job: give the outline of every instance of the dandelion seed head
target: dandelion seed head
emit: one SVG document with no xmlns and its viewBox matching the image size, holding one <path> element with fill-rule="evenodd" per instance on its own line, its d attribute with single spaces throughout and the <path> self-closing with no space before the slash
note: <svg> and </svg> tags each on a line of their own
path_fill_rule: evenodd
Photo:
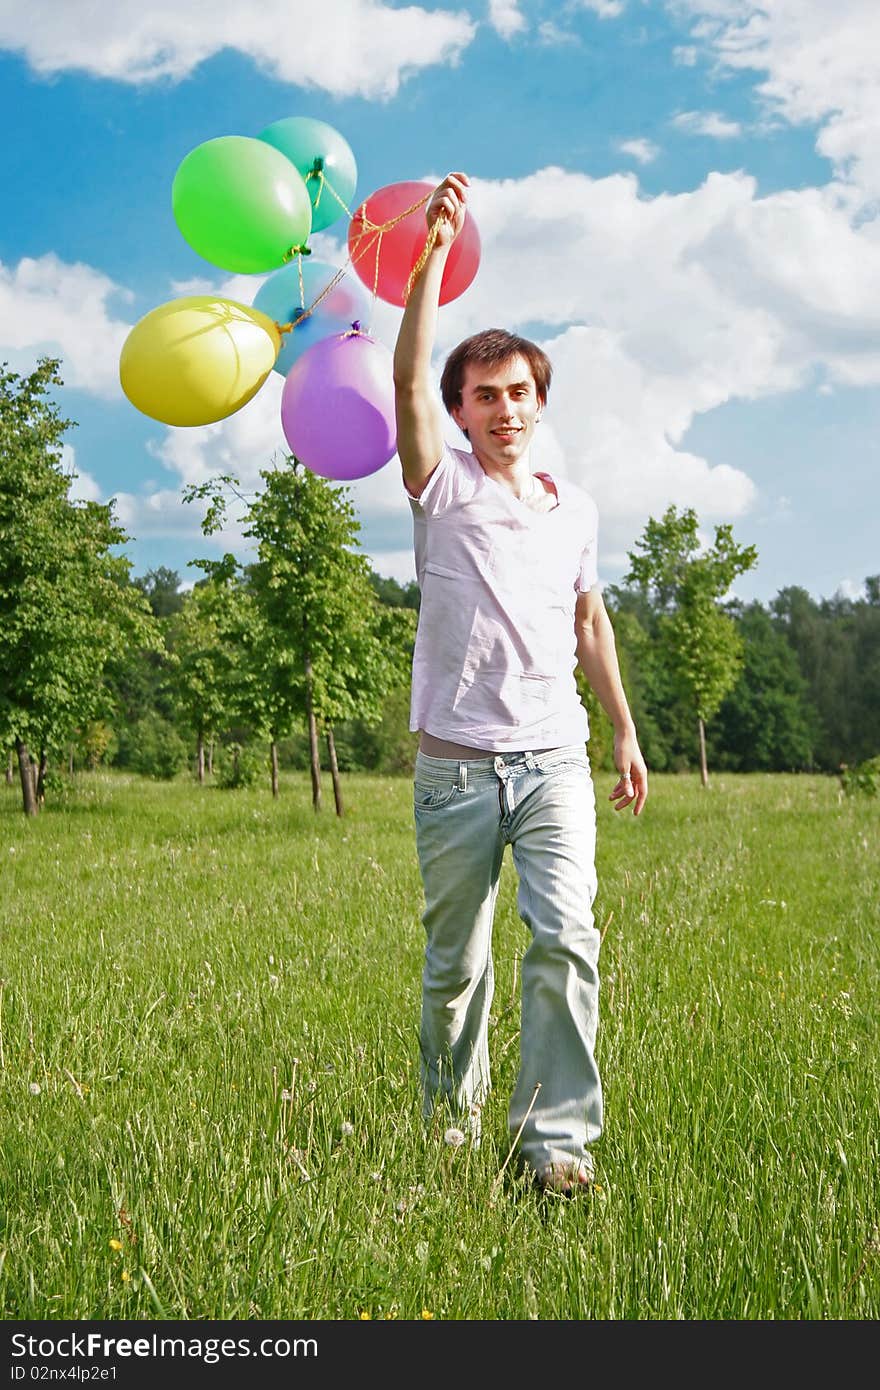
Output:
<svg viewBox="0 0 880 1390">
<path fill-rule="evenodd" d="M 40 1084 L 36 1082 L 29 1083 L 29 1093 L 35 1096 L 41 1094 L 41 1088 Z"/>
<path fill-rule="evenodd" d="M 451 1147 L 458 1147 L 464 1144 L 466 1136 L 463 1131 L 455 1127 L 449 1127 L 444 1134 L 444 1143 Z"/>
<path fill-rule="evenodd" d="M 348 1121 L 343 1121 L 340 1127 L 340 1132 L 343 1137 L 348 1137 L 354 1135 L 355 1129 L 354 1125 Z"/>
</svg>

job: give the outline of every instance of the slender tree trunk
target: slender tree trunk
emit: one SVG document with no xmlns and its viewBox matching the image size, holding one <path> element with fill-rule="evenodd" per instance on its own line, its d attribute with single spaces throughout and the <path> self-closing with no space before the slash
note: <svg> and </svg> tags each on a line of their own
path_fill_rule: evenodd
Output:
<svg viewBox="0 0 880 1390">
<path fill-rule="evenodd" d="M 212 736 L 208 743 L 207 752 L 207 772 L 209 776 L 213 776 L 214 740 Z"/>
<path fill-rule="evenodd" d="M 273 738 L 270 744 L 271 778 L 272 795 L 274 799 L 277 799 L 279 792 L 279 769 L 278 746 L 277 741 Z"/>
<path fill-rule="evenodd" d="M 26 815 L 36 815 L 39 809 L 37 800 L 31 758 L 27 747 L 22 741 L 16 740 L 16 748 L 23 799 L 23 810 Z"/>
<path fill-rule="evenodd" d="M 313 707 L 312 692 L 312 664 L 308 654 L 305 659 L 306 687 L 306 697 L 310 752 L 310 761 L 312 788 L 313 810 L 318 811 L 321 807 L 320 765 L 317 726 Z"/>
<path fill-rule="evenodd" d="M 343 814 L 343 806 L 341 786 L 333 732 L 332 726 L 329 726 L 326 735 L 334 793 L 336 813 L 340 818 Z"/>
<path fill-rule="evenodd" d="M 48 757 L 45 749 L 41 749 L 39 764 L 35 766 L 35 775 L 36 779 L 35 788 L 35 794 L 39 805 L 42 806 L 45 801 L 45 777 L 48 767 Z"/>
<path fill-rule="evenodd" d="M 199 730 L 197 738 L 197 772 L 199 784 L 203 784 L 205 780 L 205 744 L 202 732 Z"/>
<path fill-rule="evenodd" d="M 14 751 L 11 747 L 8 752 L 6 771 L 6 784 L 10 786 L 13 784 L 14 776 L 14 768 L 15 756 Z"/>
<path fill-rule="evenodd" d="M 75 760 L 74 745 L 70 743 L 68 750 L 68 772 L 71 777 L 74 773 L 75 767 L 74 758 Z"/>
<path fill-rule="evenodd" d="M 701 774 L 701 780 L 703 787 L 707 787 L 709 781 L 706 755 L 705 728 L 703 719 L 700 717 L 698 721 L 699 727 L 700 758 Z"/>
</svg>

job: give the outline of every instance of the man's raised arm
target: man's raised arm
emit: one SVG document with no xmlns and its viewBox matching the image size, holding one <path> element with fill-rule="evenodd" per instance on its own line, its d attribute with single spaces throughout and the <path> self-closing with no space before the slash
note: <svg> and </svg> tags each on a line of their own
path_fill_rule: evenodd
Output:
<svg viewBox="0 0 880 1390">
<path fill-rule="evenodd" d="M 468 179 L 464 173 L 452 173 L 437 187 L 427 207 L 426 216 L 429 231 L 439 219 L 436 240 L 426 263 L 411 291 L 403 316 L 394 352 L 394 376 L 398 450 L 406 486 L 415 497 L 420 495 L 440 460 L 443 450 L 442 422 L 430 381 L 430 364 L 435 335 L 442 277 L 451 245 L 462 229 L 465 220 Z"/>
</svg>

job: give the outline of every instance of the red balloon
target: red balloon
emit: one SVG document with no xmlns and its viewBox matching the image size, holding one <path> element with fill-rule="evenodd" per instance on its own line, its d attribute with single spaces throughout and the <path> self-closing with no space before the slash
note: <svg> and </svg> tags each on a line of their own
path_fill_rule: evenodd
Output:
<svg viewBox="0 0 880 1390">
<path fill-rule="evenodd" d="M 405 305 L 404 295 L 411 272 L 421 256 L 428 234 L 424 205 L 418 207 L 381 235 L 374 228 L 397 218 L 433 192 L 433 184 L 419 182 L 403 182 L 384 186 L 369 196 L 352 217 L 349 228 L 348 245 L 352 266 L 363 283 L 381 299 L 398 306 Z M 480 261 L 480 239 L 476 225 L 468 212 L 462 231 L 451 246 L 441 282 L 440 304 L 444 304 L 460 296 L 473 281 Z"/>
</svg>

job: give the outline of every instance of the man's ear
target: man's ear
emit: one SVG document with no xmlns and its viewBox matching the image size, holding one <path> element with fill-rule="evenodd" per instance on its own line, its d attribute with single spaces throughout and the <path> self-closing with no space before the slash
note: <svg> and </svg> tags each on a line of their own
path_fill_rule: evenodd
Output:
<svg viewBox="0 0 880 1390">
<path fill-rule="evenodd" d="M 466 438 L 469 438 L 467 429 L 463 423 L 461 416 L 461 408 L 457 405 L 453 405 L 450 411 L 451 417 Z"/>
</svg>

